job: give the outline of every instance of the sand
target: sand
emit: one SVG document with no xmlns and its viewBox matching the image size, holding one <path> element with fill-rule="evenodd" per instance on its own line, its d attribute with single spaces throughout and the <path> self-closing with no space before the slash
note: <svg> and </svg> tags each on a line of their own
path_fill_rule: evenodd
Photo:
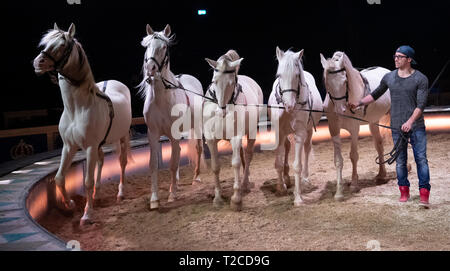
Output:
<svg viewBox="0 0 450 271">
<path fill-rule="evenodd" d="M 287 196 L 279 196 L 275 191 L 277 173 L 274 168 L 275 153 L 271 151 L 255 153 L 251 166 L 250 181 L 255 183 L 255 187 L 243 197 L 243 209 L 239 212 L 232 211 L 228 203 L 232 194 L 233 176 L 229 155 L 221 157 L 222 164 L 221 177 L 226 204 L 221 208 L 214 208 L 212 203 L 214 188 L 212 172 L 204 168 L 201 175 L 202 183 L 191 185 L 193 173 L 190 166 L 181 167 L 178 198 L 174 203 L 167 203 L 170 174 L 168 170 L 160 170 L 160 188 L 161 208 L 156 211 L 149 211 L 150 179 L 148 174 L 128 176 L 125 188 L 125 200 L 116 204 L 117 183 L 105 183 L 102 188 L 103 197 L 95 206 L 94 224 L 79 227 L 85 201 L 84 197 L 76 196 L 77 210 L 69 216 L 55 209 L 39 223 L 64 241 L 75 240 L 80 242 L 82 250 L 278 250 L 450 250 L 450 134 L 428 134 L 428 156 L 432 186 L 429 209 L 419 207 L 418 181 L 411 148 L 408 157 L 413 166 L 409 176 L 411 184 L 411 199 L 406 203 L 398 203 L 399 194 L 395 173 L 395 164 L 387 166 L 388 176 L 382 180 L 375 180 L 379 168 L 375 162 L 376 152 L 370 137 L 360 139 L 359 144 L 358 182 L 351 184 L 351 163 L 349 158 L 350 144 L 348 139 L 343 140 L 345 195 L 344 201 L 336 202 L 333 197 L 336 189 L 336 172 L 333 161 L 333 147 L 330 141 L 315 143 L 313 147 L 313 155 L 310 165 L 310 183 L 302 183 L 302 194 L 305 204 L 294 208 L 292 186 Z M 392 142 L 388 139 L 385 143 L 385 152 L 392 150 Z M 291 183 L 295 179 L 291 170 Z M 291 154 L 290 165 L 294 161 Z"/>
</svg>

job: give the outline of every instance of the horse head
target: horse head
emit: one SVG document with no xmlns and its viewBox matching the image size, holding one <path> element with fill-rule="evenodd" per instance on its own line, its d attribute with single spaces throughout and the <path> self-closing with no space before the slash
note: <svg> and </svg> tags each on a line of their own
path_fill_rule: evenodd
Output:
<svg viewBox="0 0 450 271">
<path fill-rule="evenodd" d="M 48 32 L 41 40 L 38 46 L 43 46 L 44 48 L 36 58 L 34 59 L 33 64 L 36 74 L 41 74 L 52 71 L 60 71 L 67 63 L 71 53 L 74 44 L 75 26 L 72 22 L 67 32 L 59 29 L 55 22 L 54 29 L 48 31 Z"/>
<path fill-rule="evenodd" d="M 334 53 L 333 57 L 327 59 L 320 53 L 321 63 L 324 70 L 324 81 L 326 89 L 330 99 L 334 105 L 336 112 L 341 114 L 345 112 L 347 107 L 346 103 L 348 99 L 347 76 L 344 64 L 345 53 L 339 51 Z"/>
<path fill-rule="evenodd" d="M 295 53 L 289 50 L 285 52 L 280 49 L 276 46 L 276 55 L 279 63 L 277 71 L 278 85 L 277 90 L 288 113 L 293 111 L 299 97 L 300 96 L 301 86 L 304 82 L 302 82 L 302 69 L 303 71 L 301 60 L 304 50 Z"/>
<path fill-rule="evenodd" d="M 231 102 L 233 96 L 238 83 L 237 80 L 238 69 L 243 58 L 240 58 L 234 50 L 230 50 L 226 54 L 222 56 L 216 61 L 207 58 L 205 59 L 208 63 L 214 70 L 213 76 L 210 88 L 210 90 L 214 92 L 217 100 L 217 103 L 220 109 L 225 109 L 227 104 Z"/>
<path fill-rule="evenodd" d="M 157 72 L 161 73 L 165 67 L 166 68 L 169 62 L 169 47 L 171 43 L 173 36 L 170 36 L 171 32 L 170 25 L 167 24 L 163 31 L 156 32 L 147 24 L 146 28 L 147 36 L 142 40 L 141 45 L 146 47 L 145 57 L 144 62 L 144 75 L 149 77 L 154 76 Z"/>
</svg>

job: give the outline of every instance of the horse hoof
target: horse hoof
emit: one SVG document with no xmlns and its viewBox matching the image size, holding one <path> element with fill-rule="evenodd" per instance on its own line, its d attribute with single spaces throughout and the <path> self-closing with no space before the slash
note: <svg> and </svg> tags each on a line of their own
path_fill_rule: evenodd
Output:
<svg viewBox="0 0 450 271">
<path fill-rule="evenodd" d="M 278 196 L 286 196 L 288 194 L 287 189 L 277 189 L 275 193 L 277 197 Z"/>
<path fill-rule="evenodd" d="M 150 210 L 155 210 L 159 208 L 159 201 L 151 201 L 150 204 Z"/>
<path fill-rule="evenodd" d="M 300 200 L 294 200 L 294 205 L 295 207 L 299 207 L 304 205 L 304 203 L 302 199 L 298 199 Z"/>
<path fill-rule="evenodd" d="M 173 202 L 177 199 L 176 198 L 175 194 L 171 193 L 170 194 L 168 198 L 168 202 Z"/>
<path fill-rule="evenodd" d="M 232 200 L 230 202 L 230 206 L 231 210 L 235 211 L 237 212 L 242 210 L 242 201 L 238 202 L 236 202 Z"/>
<path fill-rule="evenodd" d="M 120 195 L 121 196 L 118 195 L 116 199 L 117 204 L 118 203 L 120 203 L 124 200 L 124 196 Z"/>
<path fill-rule="evenodd" d="M 193 178 L 192 185 L 197 185 L 202 183 L 201 179 L 199 178 L 195 178 L 194 180 Z"/>
<path fill-rule="evenodd" d="M 93 221 L 91 219 L 87 218 L 81 218 L 80 221 L 80 226 L 82 227 L 90 225 L 94 224 L 93 223 Z"/>
<path fill-rule="evenodd" d="M 69 209 L 67 210 L 74 210 L 76 206 L 75 202 L 72 200 L 70 200 L 66 207 Z"/>
<path fill-rule="evenodd" d="M 213 201 L 213 206 L 216 208 L 220 208 L 222 207 L 224 203 L 223 199 L 219 196 L 219 197 L 216 196 Z"/>
<path fill-rule="evenodd" d="M 336 194 L 334 197 L 335 201 L 343 201 L 344 197 L 343 194 Z"/>
</svg>

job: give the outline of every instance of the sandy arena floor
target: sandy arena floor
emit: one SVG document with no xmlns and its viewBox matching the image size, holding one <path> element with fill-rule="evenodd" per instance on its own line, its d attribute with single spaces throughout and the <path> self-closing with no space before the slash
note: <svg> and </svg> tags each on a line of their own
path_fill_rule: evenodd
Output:
<svg viewBox="0 0 450 271">
<path fill-rule="evenodd" d="M 202 184 L 191 185 L 192 169 L 188 166 L 181 168 L 178 201 L 167 204 L 170 177 L 168 169 L 160 171 L 160 189 L 161 207 L 159 211 L 149 211 L 150 180 L 148 175 L 129 175 L 125 187 L 126 199 L 118 205 L 115 201 L 118 183 L 108 183 L 103 186 L 103 198 L 96 206 L 95 223 L 81 228 L 79 224 L 85 201 L 82 196 L 74 197 L 78 207 L 73 215 L 68 216 L 55 209 L 40 224 L 64 240 L 79 240 L 82 250 L 367 250 L 368 242 L 378 244 L 381 250 L 450 250 L 450 138 L 448 134 L 428 134 L 428 156 L 432 185 L 429 210 L 419 207 L 418 179 L 411 149 L 408 156 L 413 168 L 409 176 L 411 184 L 411 199 L 405 204 L 398 203 L 399 192 L 395 177 L 395 164 L 387 166 L 388 176 L 385 180 L 374 180 L 379 168 L 375 163 L 376 152 L 371 138 L 364 138 L 359 141 L 360 160 L 358 166 L 359 182 L 351 185 L 347 183 L 344 202 L 334 202 L 336 172 L 334 167 L 332 142 L 327 141 L 313 145 L 313 157 L 310 164 L 310 184 L 303 184 L 302 196 L 306 203 L 300 207 L 293 207 L 292 186 L 287 196 L 275 195 L 276 173 L 274 166 L 274 152 L 255 153 L 251 166 L 250 181 L 255 183 L 255 188 L 243 197 L 243 209 L 240 213 L 231 211 L 228 203 L 218 210 L 211 205 L 214 191 L 213 176 L 209 170 L 202 169 Z M 233 174 L 229 156 L 223 156 L 221 174 L 222 184 L 227 203 L 232 193 Z M 351 177 L 351 163 L 349 157 L 350 142 L 346 138 L 342 147 L 344 159 L 343 178 L 349 183 Z M 392 150 L 392 143 L 388 139 L 385 145 L 385 152 Z M 291 169 L 291 183 L 294 178 Z M 290 165 L 293 160 L 291 154 Z"/>
</svg>

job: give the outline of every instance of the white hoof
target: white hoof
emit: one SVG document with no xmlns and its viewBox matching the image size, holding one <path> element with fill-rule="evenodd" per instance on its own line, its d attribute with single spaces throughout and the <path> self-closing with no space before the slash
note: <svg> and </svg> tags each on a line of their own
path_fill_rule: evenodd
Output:
<svg viewBox="0 0 450 271">
<path fill-rule="evenodd" d="M 343 201 L 344 197 L 345 196 L 341 193 L 338 194 L 337 192 L 334 197 L 335 200 L 338 201 Z"/>
<path fill-rule="evenodd" d="M 236 211 L 241 211 L 242 209 L 242 201 L 235 201 L 231 200 L 230 202 L 230 206 L 231 210 Z"/>
<path fill-rule="evenodd" d="M 299 207 L 303 205 L 304 203 L 304 201 L 300 198 L 294 200 L 294 205 L 295 207 Z"/>
<path fill-rule="evenodd" d="M 192 185 L 194 185 L 201 184 L 202 182 L 200 178 L 195 178 L 194 180 L 193 178 Z"/>
<path fill-rule="evenodd" d="M 159 200 L 157 201 L 151 201 L 150 204 L 150 210 L 154 210 L 159 208 Z"/>
<path fill-rule="evenodd" d="M 176 194 L 174 193 L 170 193 L 168 198 L 168 202 L 174 202 L 176 199 Z"/>
<path fill-rule="evenodd" d="M 223 206 L 224 204 L 224 202 L 221 196 L 215 196 L 213 200 L 213 205 L 215 208 L 219 208 Z"/>
</svg>

